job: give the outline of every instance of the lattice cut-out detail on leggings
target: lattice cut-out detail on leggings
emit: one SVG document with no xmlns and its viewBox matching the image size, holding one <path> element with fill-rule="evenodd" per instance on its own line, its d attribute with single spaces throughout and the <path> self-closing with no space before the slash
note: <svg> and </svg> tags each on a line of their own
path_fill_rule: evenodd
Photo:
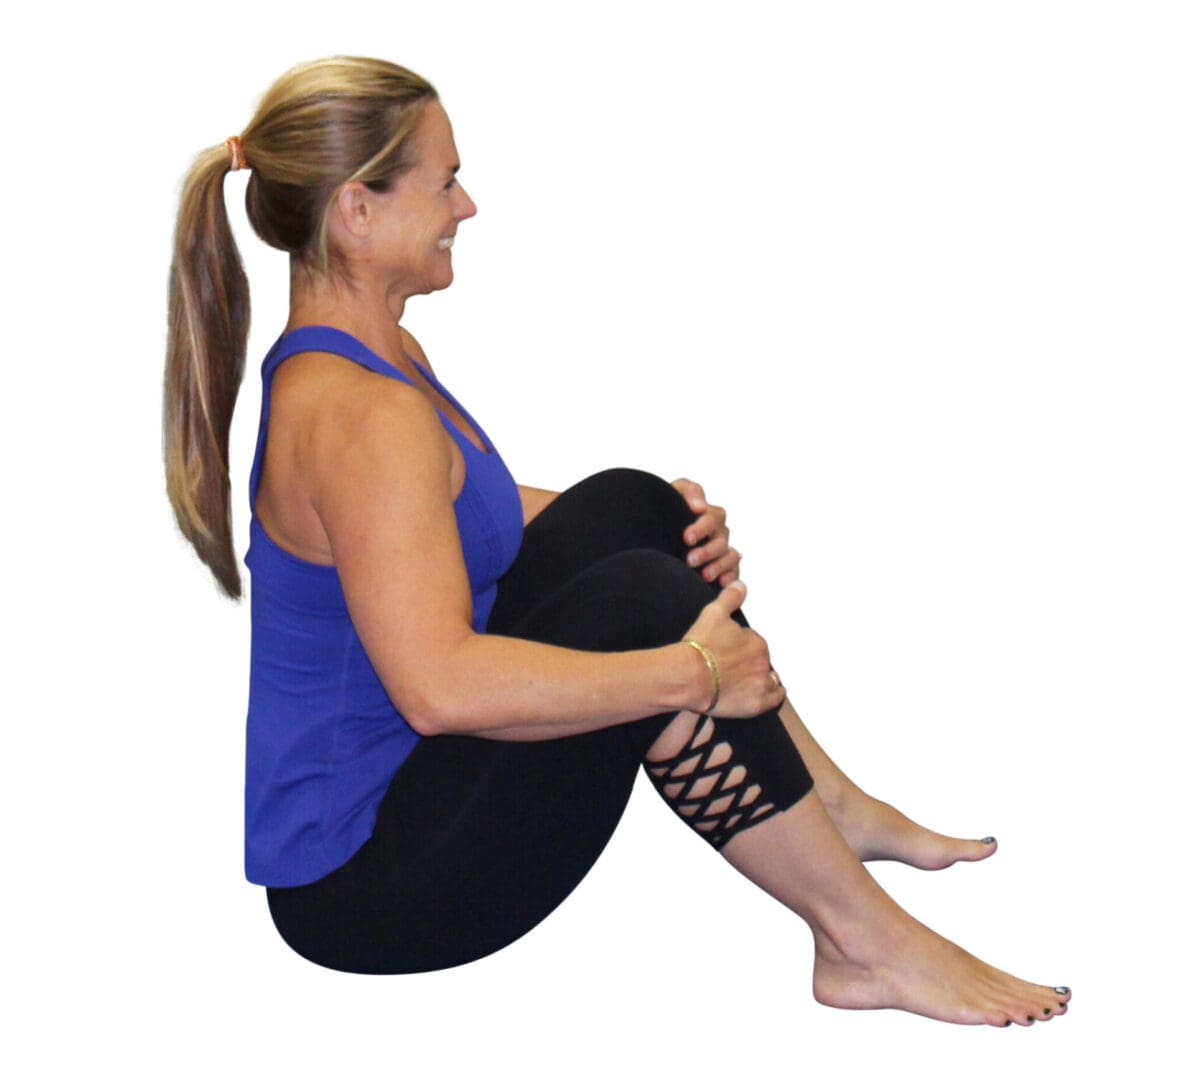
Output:
<svg viewBox="0 0 1195 1080">
<path fill-rule="evenodd" d="M 774 803 L 764 801 L 760 786 L 753 782 L 745 767 L 735 761 L 732 742 L 714 739 L 715 727 L 712 718 L 701 716 L 685 748 L 668 760 L 644 762 L 648 775 L 662 796 L 685 821 L 708 840 L 715 849 L 720 849 L 740 830 L 760 822 L 778 812 Z M 726 754 L 720 762 L 714 763 L 720 747 Z"/>
</svg>

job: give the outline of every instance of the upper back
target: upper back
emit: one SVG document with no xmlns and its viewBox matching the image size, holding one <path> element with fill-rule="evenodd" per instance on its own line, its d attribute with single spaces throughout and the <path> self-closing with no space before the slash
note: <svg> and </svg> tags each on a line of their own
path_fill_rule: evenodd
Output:
<svg viewBox="0 0 1195 1080">
<path fill-rule="evenodd" d="M 291 554 L 318 565 L 333 565 L 332 548 L 314 502 L 320 473 L 342 452 L 355 449 L 380 411 L 388 430 L 429 433 L 431 446 L 417 444 L 405 448 L 402 457 L 414 467 L 448 467 L 454 497 L 464 484 L 465 467 L 458 448 L 449 446 L 432 404 L 414 386 L 408 376 L 344 332 L 323 326 L 301 328 L 282 337 L 263 364 L 262 423 L 249 487 L 255 517 L 274 542 Z"/>
</svg>

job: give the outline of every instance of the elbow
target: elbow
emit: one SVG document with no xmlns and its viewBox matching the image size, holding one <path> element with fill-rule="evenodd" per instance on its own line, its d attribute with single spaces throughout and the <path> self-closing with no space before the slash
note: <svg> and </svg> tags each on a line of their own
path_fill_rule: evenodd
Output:
<svg viewBox="0 0 1195 1080">
<path fill-rule="evenodd" d="M 419 736 L 424 737 L 463 733 L 470 728 L 465 718 L 470 714 L 457 695 L 450 693 L 425 692 L 418 695 L 416 700 L 405 702 L 400 711 L 409 727 Z"/>
<path fill-rule="evenodd" d="M 408 702 L 398 709 L 408 726 L 420 737 L 431 737 L 451 733 L 451 723 L 444 709 L 422 699 L 418 702 Z"/>
<path fill-rule="evenodd" d="M 431 737 L 448 734 L 454 730 L 449 722 L 442 716 L 433 712 L 421 710 L 417 712 L 409 712 L 404 714 L 404 718 L 411 729 L 421 737 Z"/>
<path fill-rule="evenodd" d="M 410 728 L 421 737 L 466 733 L 475 728 L 479 702 L 471 690 L 474 684 L 468 666 L 458 661 L 458 650 L 443 646 L 436 651 L 436 661 L 408 669 L 402 683 L 391 688 L 390 698 Z"/>
<path fill-rule="evenodd" d="M 431 737 L 443 733 L 434 716 L 421 710 L 408 709 L 402 711 L 402 716 L 408 726 L 420 737 Z"/>
</svg>

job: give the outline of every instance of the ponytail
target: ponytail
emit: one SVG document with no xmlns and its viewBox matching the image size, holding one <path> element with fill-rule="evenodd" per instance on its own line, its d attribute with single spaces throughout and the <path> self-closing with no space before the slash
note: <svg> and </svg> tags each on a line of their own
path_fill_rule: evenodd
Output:
<svg viewBox="0 0 1195 1080">
<path fill-rule="evenodd" d="M 164 448 L 168 494 L 180 528 L 228 596 L 240 597 L 241 585 L 232 539 L 228 458 L 232 415 L 244 368 L 249 319 L 248 282 L 232 235 L 223 195 L 223 180 L 229 169 L 251 168 L 245 204 L 250 223 L 261 240 L 291 255 L 292 264 L 323 274 L 329 269 L 326 217 L 341 185 L 357 180 L 376 190 L 390 190 L 394 180 L 414 165 L 414 134 L 424 107 L 437 96 L 430 83 L 405 68 L 368 58 L 334 57 L 294 67 L 271 86 L 242 135 L 200 154 L 183 185 L 170 279 L 169 326 L 164 402 Z"/>
<path fill-rule="evenodd" d="M 223 196 L 223 181 L 232 164 L 227 145 L 203 151 L 184 182 L 175 236 L 173 263 L 170 271 L 168 340 L 164 395 L 164 448 L 167 490 L 180 529 L 229 597 L 240 597 L 241 583 L 232 539 L 229 470 L 229 436 L 234 405 L 244 369 L 249 320 L 249 286 L 231 230 Z"/>
</svg>

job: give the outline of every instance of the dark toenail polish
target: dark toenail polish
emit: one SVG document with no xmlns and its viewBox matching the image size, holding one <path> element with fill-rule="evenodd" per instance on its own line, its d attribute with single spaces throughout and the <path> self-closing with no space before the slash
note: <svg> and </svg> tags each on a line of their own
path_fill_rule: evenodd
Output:
<svg viewBox="0 0 1195 1080">
<path fill-rule="evenodd" d="M 1054 992 L 1061 995 L 1065 995 L 1070 993 L 1070 988 L 1065 986 L 1059 986 L 1054 988 Z"/>
<path fill-rule="evenodd" d="M 979 842 L 990 845 L 996 842 L 996 838 L 993 836 L 989 836 L 984 838 Z"/>
<path fill-rule="evenodd" d="M 1009 1020 L 1005 1021 L 1007 1022 L 1002 1026 L 1006 1027 L 1011 1026 L 1012 1022 L 1010 1018 Z"/>
<path fill-rule="evenodd" d="M 1051 1009 L 1047 1008 L 1043 1009 L 1045 1015 L 1048 1016 L 1051 1014 Z"/>
</svg>

